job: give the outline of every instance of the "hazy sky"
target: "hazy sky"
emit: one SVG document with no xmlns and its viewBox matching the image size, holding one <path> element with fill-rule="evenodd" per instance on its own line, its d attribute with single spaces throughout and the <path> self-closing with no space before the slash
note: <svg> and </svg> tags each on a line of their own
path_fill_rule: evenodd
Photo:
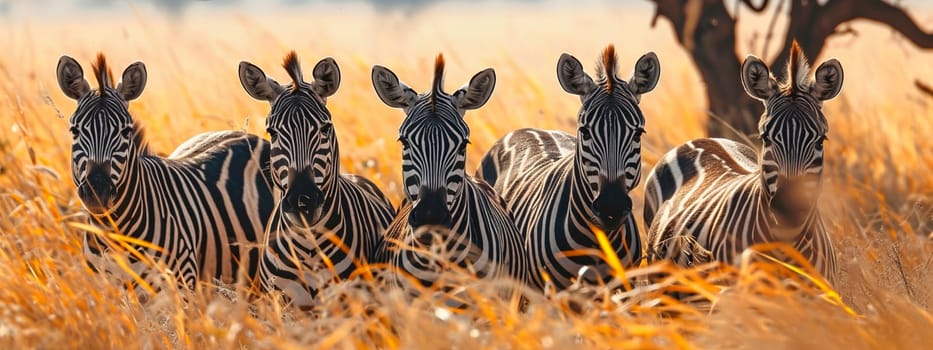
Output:
<svg viewBox="0 0 933 350">
<path fill-rule="evenodd" d="M 404 13 L 411 14 L 423 9 L 435 7 L 465 7 L 495 11 L 504 8 L 519 9 L 530 6 L 566 7 L 575 11 L 597 11 L 609 8 L 630 11 L 653 11 L 654 5 L 650 0 L 0 0 L 0 15 L 23 19 L 52 19 L 63 16 L 68 17 L 80 14 L 84 15 L 129 13 L 133 10 L 160 12 L 171 16 L 186 15 L 202 15 L 218 12 L 259 13 L 275 13 L 285 11 L 293 11 L 299 6 L 307 9 L 351 11 L 370 11 Z M 933 0 L 899 0 L 895 1 L 911 10 L 933 11 Z M 728 3 L 727 8 L 732 9 L 735 0 L 724 0 Z M 816 0 L 822 3 L 828 0 Z"/>
<path fill-rule="evenodd" d="M 305 6 L 311 8 L 346 8 L 351 9 L 368 8 L 380 11 L 415 12 L 420 9 L 437 6 L 464 6 L 476 8 L 491 8 L 533 6 L 571 6 L 575 8 L 586 7 L 598 8 L 608 6 L 617 8 L 622 7 L 649 8 L 653 6 L 650 2 L 642 0 L 522 0 L 32 0 L 28 1 L 18 0 L 0 0 L 0 10 L 10 15 L 36 18 L 73 15 L 77 12 L 86 13 L 110 13 L 130 10 L 134 7 L 146 11 L 155 10 L 170 14 L 181 14 L 219 11 L 272 12 L 293 10 L 297 6 Z"/>
</svg>

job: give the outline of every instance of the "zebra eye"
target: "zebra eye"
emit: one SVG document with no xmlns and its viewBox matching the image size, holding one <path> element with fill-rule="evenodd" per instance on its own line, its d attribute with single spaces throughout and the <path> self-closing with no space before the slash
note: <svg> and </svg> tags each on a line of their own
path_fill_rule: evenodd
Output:
<svg viewBox="0 0 933 350">
<path fill-rule="evenodd" d="M 273 139 L 277 137 L 277 133 L 275 130 L 271 128 L 267 128 L 266 131 L 266 132 L 271 136 L 269 137 Z"/>
<path fill-rule="evenodd" d="M 125 138 L 129 138 L 131 135 L 133 130 L 132 127 L 127 127 L 123 129 L 122 129 L 120 133 L 121 133 L 121 136 Z"/>
<path fill-rule="evenodd" d="M 824 143 L 827 139 L 828 141 L 828 137 L 824 136 L 822 138 L 818 140 L 815 146 L 815 149 L 819 151 L 822 151 L 824 148 Z"/>
<path fill-rule="evenodd" d="M 76 126 L 71 126 L 69 130 L 71 134 L 75 137 L 79 136 L 80 132 L 80 129 Z"/>
<path fill-rule="evenodd" d="M 401 143 L 404 148 L 408 148 L 409 146 L 407 139 L 403 137 L 399 137 L 397 141 Z"/>
<path fill-rule="evenodd" d="M 323 123 L 320 128 L 320 132 L 323 134 L 330 134 L 330 133 L 333 129 L 333 125 L 329 123 Z"/>
<path fill-rule="evenodd" d="M 590 138 L 590 132 L 588 128 L 586 127 L 581 127 L 578 129 L 578 133 L 579 133 L 581 137 L 586 138 Z"/>
</svg>

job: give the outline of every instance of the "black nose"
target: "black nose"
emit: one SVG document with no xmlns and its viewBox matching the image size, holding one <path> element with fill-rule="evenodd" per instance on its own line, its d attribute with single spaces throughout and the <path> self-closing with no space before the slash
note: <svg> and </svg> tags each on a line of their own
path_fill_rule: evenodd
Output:
<svg viewBox="0 0 933 350">
<path fill-rule="evenodd" d="M 79 197 L 89 211 L 96 213 L 102 213 L 108 208 L 113 192 L 113 184 L 109 175 L 109 170 L 101 166 L 89 166 L 86 181 L 78 186 L 78 192 Z"/>
<path fill-rule="evenodd" d="M 624 219 L 630 215 L 632 210 L 632 202 L 626 191 L 624 186 L 620 184 L 608 184 L 603 187 L 591 207 L 593 213 L 600 222 L 600 226 L 605 230 L 612 231 L 618 229 Z"/>
<path fill-rule="evenodd" d="M 408 218 L 409 225 L 413 228 L 417 228 L 424 225 L 432 225 L 449 227 L 451 223 L 449 211 L 446 204 L 446 195 L 445 191 L 428 191 L 428 193 L 422 192 L 420 201 L 412 209 Z"/>
<path fill-rule="evenodd" d="M 323 205 L 323 193 L 308 174 L 302 174 L 295 177 L 291 183 L 282 203 L 282 208 L 286 213 L 299 214 L 309 214 L 314 210 Z"/>
</svg>

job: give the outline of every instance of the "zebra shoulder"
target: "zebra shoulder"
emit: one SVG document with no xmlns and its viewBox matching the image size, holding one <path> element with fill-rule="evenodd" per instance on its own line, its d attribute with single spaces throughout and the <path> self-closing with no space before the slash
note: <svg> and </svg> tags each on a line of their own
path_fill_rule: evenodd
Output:
<svg viewBox="0 0 933 350">
<path fill-rule="evenodd" d="M 505 200 L 497 193 L 491 185 L 481 178 L 471 177 L 467 176 L 468 180 L 479 190 L 479 192 L 486 196 L 493 202 L 498 204 L 502 209 L 507 211 L 507 204 Z M 511 216 L 511 212 L 509 215 Z"/>
<path fill-rule="evenodd" d="M 706 158 L 702 160 L 705 166 L 707 162 L 719 165 L 724 165 L 729 169 L 738 173 L 747 174 L 756 171 L 758 167 L 757 161 L 758 155 L 756 151 L 747 145 L 733 140 L 721 138 L 708 138 L 691 141 L 689 144 L 695 149 L 700 150 L 699 155 Z"/>
<path fill-rule="evenodd" d="M 393 215 L 395 215 L 397 211 L 388 198 L 378 186 L 370 180 L 362 176 L 351 174 L 342 174 L 341 177 L 345 179 L 350 183 L 358 187 L 365 195 L 369 196 L 386 208 L 390 209 Z"/>
</svg>

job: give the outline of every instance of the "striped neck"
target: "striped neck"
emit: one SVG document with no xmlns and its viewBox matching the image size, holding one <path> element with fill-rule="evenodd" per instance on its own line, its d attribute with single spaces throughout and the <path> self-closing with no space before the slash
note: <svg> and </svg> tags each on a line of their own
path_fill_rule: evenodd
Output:
<svg viewBox="0 0 933 350">
<path fill-rule="evenodd" d="M 139 215 L 144 215 L 143 203 L 159 203 L 149 198 L 152 194 L 144 186 L 146 180 L 143 163 L 151 159 L 162 159 L 142 154 L 140 151 L 145 149 L 134 146 L 127 158 L 119 180 L 114 186 L 113 203 L 110 209 L 109 214 L 116 227 L 112 227 L 105 216 L 97 217 L 93 220 L 97 220 L 105 227 L 114 228 L 122 234 L 128 235 L 135 231 L 127 225 L 138 219 Z"/>
<path fill-rule="evenodd" d="M 573 160 L 573 164 L 569 178 L 570 184 L 570 193 L 569 214 L 574 217 L 585 219 L 587 224 L 594 227 L 596 223 L 593 220 L 594 215 L 590 207 L 594 200 L 584 169 L 582 157 L 579 151 L 575 152 Z"/>
</svg>

